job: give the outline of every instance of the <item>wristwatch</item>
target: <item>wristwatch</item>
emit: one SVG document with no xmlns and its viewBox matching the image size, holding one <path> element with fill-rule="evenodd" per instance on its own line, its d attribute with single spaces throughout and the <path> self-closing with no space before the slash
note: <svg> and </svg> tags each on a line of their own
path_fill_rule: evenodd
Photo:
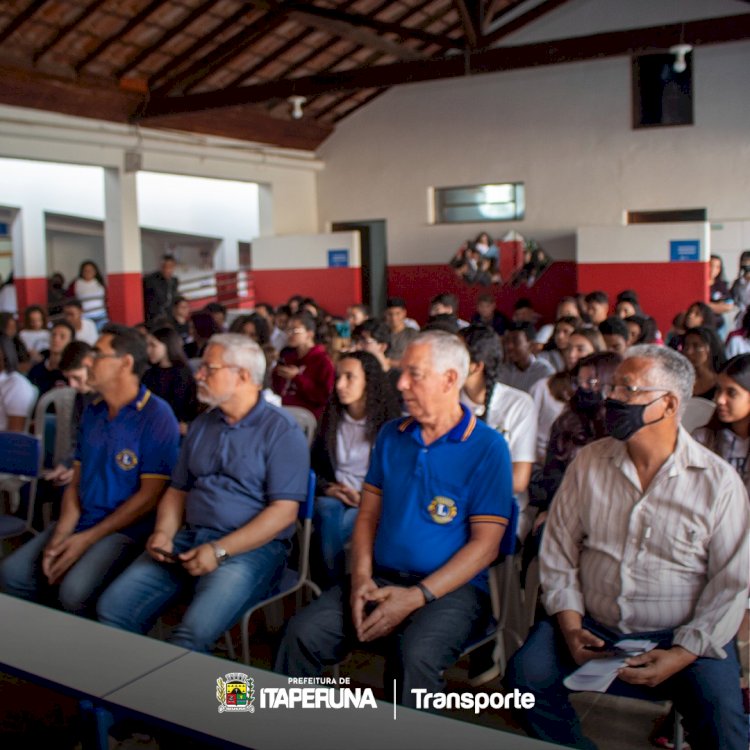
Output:
<svg viewBox="0 0 750 750">
<path fill-rule="evenodd" d="M 417 582 L 415 585 L 421 592 L 423 595 L 425 600 L 425 604 L 428 604 L 436 600 L 435 595 L 421 582 Z"/>
<path fill-rule="evenodd" d="M 216 560 L 219 565 L 221 565 L 228 560 L 230 556 L 228 552 L 223 548 L 214 542 L 209 542 L 214 551 Z"/>
</svg>

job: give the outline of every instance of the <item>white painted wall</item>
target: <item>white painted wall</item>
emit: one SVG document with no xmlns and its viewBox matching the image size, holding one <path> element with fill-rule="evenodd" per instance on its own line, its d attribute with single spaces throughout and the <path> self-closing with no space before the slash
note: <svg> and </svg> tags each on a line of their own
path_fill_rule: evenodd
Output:
<svg viewBox="0 0 750 750">
<path fill-rule="evenodd" d="M 126 153 L 135 151 L 141 155 L 142 171 L 161 174 L 156 178 L 139 174 L 138 186 L 147 199 L 137 201 L 141 226 L 220 238 L 216 267 L 229 268 L 237 266 L 236 250 L 237 240 L 248 241 L 257 236 L 315 232 L 318 226 L 315 174 L 323 166 L 311 152 L 283 149 L 229 139 L 168 131 L 158 131 L 22 108 L 0 105 L 0 207 L 25 208 L 13 234 L 27 250 L 16 260 L 18 275 L 34 276 L 46 274 L 43 213 L 47 211 L 103 220 L 104 216 L 103 168 L 122 173 Z M 173 175 L 198 179 L 199 199 L 187 198 Z M 22 168 L 28 172 L 22 177 L 9 160 L 33 160 Z M 235 181 L 236 191 L 230 202 L 224 190 L 233 190 L 220 180 Z M 159 183 L 150 188 L 144 181 L 151 179 Z M 122 270 L 134 270 L 127 262 Z M 258 206 L 262 194 L 262 213 Z"/>
<path fill-rule="evenodd" d="M 750 191 L 750 99 L 747 95 L 747 72 L 750 68 L 750 42 L 741 42 L 698 48 L 694 53 L 695 126 L 636 130 L 631 127 L 631 67 L 629 58 L 623 57 L 404 86 L 392 89 L 343 121 L 318 152 L 326 167 L 317 177 L 321 230 L 334 221 L 386 218 L 390 264 L 443 263 L 463 240 L 485 229 L 495 236 L 514 229 L 539 241 L 556 259 L 574 258 L 577 227 L 622 224 L 623 211 L 706 207 L 709 219 L 747 216 Z M 526 186 L 526 216 L 523 221 L 491 224 L 432 225 L 428 224 L 428 188 L 521 180 Z"/>
<path fill-rule="evenodd" d="M 686 222 L 666 224 L 645 224 L 625 226 L 581 227 L 577 234 L 577 262 L 589 264 L 620 263 L 666 263 L 671 261 L 670 242 L 699 240 L 699 260 L 708 261 L 711 250 L 710 239 L 710 225 L 706 222 L 696 223 Z"/>
<path fill-rule="evenodd" d="M 321 234 L 258 238 L 252 245 L 253 270 L 309 269 L 328 268 L 328 250 L 347 250 L 349 254 L 348 268 L 357 268 L 361 266 L 360 243 L 360 236 L 358 232 L 334 232 Z"/>
</svg>

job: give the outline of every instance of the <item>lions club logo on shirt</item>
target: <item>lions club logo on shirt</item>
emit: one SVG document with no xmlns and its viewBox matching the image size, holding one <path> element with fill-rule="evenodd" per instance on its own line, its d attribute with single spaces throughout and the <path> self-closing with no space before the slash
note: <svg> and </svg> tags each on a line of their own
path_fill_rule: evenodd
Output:
<svg viewBox="0 0 750 750">
<path fill-rule="evenodd" d="M 428 511 L 433 521 L 439 524 L 446 524 L 451 522 L 456 516 L 458 511 L 454 500 L 443 496 L 437 496 L 433 498 L 428 507 Z"/>
<path fill-rule="evenodd" d="M 138 464 L 138 457 L 134 452 L 128 449 L 125 449 L 118 452 L 115 457 L 115 461 L 120 469 L 127 471 L 134 469 Z"/>
</svg>

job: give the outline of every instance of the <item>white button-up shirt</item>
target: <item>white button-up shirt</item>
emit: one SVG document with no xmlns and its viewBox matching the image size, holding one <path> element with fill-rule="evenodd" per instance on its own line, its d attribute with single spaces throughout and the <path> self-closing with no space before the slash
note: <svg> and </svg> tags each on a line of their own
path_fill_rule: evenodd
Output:
<svg viewBox="0 0 750 750">
<path fill-rule="evenodd" d="M 540 562 L 545 606 L 550 615 L 567 609 L 587 614 L 603 624 L 624 633 L 675 629 L 674 643 L 697 655 L 724 659 L 723 645 L 732 640 L 741 622 L 750 581 L 749 553 L 750 509 L 744 485 L 734 469 L 680 428 L 676 449 L 659 470 L 645 493 L 624 443 L 608 437 L 583 448 L 572 462 L 554 499 L 544 534 Z"/>
</svg>

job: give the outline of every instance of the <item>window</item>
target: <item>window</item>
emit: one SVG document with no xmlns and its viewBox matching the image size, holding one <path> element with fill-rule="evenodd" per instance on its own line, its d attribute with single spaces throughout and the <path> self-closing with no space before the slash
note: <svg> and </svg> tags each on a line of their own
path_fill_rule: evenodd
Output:
<svg viewBox="0 0 750 750">
<path fill-rule="evenodd" d="M 647 54 L 633 58 L 633 108 L 634 128 L 661 126 L 693 125 L 692 53 L 685 58 L 686 67 L 684 71 L 680 72 L 674 70 L 675 54 Z"/>
<path fill-rule="evenodd" d="M 458 223 L 465 222 L 484 223 L 490 221 L 508 221 L 524 219 L 525 209 L 524 183 L 499 183 L 492 184 L 434 189 L 435 223 Z"/>
</svg>

